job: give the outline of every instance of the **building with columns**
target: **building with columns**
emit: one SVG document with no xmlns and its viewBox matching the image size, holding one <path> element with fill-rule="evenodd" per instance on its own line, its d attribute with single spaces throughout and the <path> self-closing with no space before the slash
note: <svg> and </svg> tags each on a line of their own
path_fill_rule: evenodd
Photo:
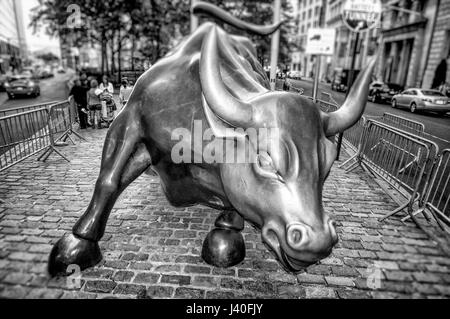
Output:
<svg viewBox="0 0 450 319">
<path fill-rule="evenodd" d="M 381 45 L 382 49 L 382 57 L 380 61 L 377 74 L 378 78 L 386 82 L 398 84 L 407 87 L 435 88 L 443 81 L 450 81 L 449 67 L 446 74 L 440 76 L 443 80 L 436 77 L 439 64 L 444 63 L 448 65 L 450 61 L 450 0 L 398 0 L 386 2 L 392 7 L 386 7 L 383 17 Z"/>
</svg>

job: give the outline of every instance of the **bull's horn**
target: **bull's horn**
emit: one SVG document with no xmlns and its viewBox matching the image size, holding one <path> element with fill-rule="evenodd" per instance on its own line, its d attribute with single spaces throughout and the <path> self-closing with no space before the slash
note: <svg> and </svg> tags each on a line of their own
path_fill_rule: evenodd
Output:
<svg viewBox="0 0 450 319">
<path fill-rule="evenodd" d="M 238 127 L 246 127 L 251 121 L 253 113 L 251 105 L 240 100 L 235 97 L 229 92 L 224 83 L 221 76 L 217 38 L 217 27 L 213 26 L 207 35 L 202 47 L 200 63 L 200 77 L 203 93 L 208 104 L 216 115 L 224 121 L 233 126 Z"/>
<path fill-rule="evenodd" d="M 370 82 L 371 82 L 372 75 L 377 59 L 376 55 L 369 63 L 367 67 L 361 72 L 352 87 L 346 100 L 340 109 L 334 112 L 328 114 L 324 114 L 324 128 L 327 136 L 332 136 L 338 133 L 341 133 L 354 125 L 360 118 L 364 112 L 367 101 Z"/>
<path fill-rule="evenodd" d="M 208 15 L 218 19 L 237 28 L 259 35 L 264 36 L 269 35 L 277 31 L 284 21 L 271 25 L 264 26 L 248 23 L 237 18 L 228 13 L 224 10 L 212 4 L 205 2 L 199 1 L 193 4 L 192 13 L 197 14 L 204 13 Z"/>
</svg>

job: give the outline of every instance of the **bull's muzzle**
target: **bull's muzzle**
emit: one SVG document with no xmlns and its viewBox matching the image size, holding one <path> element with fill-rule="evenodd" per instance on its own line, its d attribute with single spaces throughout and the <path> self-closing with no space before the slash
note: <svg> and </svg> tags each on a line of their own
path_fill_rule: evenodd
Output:
<svg viewBox="0 0 450 319">
<path fill-rule="evenodd" d="M 306 224 L 297 222 L 292 223 L 285 227 L 280 226 L 278 227 L 271 223 L 271 225 L 266 225 L 263 230 L 263 239 L 277 255 L 282 264 L 289 270 L 296 272 L 302 270 L 326 257 L 331 253 L 332 249 L 338 242 L 338 238 L 333 221 L 325 217 L 322 226 L 312 227 Z"/>
</svg>

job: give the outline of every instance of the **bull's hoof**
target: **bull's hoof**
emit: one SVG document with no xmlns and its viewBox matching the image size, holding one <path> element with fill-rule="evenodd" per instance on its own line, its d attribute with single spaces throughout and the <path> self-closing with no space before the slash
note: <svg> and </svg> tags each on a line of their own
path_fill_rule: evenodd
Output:
<svg viewBox="0 0 450 319">
<path fill-rule="evenodd" d="M 52 277 L 60 275 L 69 275 L 66 268 L 70 265 L 78 266 L 82 270 L 92 267 L 99 263 L 102 259 L 101 252 L 97 242 L 86 240 L 78 237 L 72 234 L 65 234 L 54 246 L 50 254 L 48 264 L 48 272 Z"/>
<path fill-rule="evenodd" d="M 229 229 L 213 229 L 207 236 L 204 242 L 202 252 L 202 258 L 209 264 L 217 267 L 224 268 L 230 267 L 238 264 L 245 259 L 245 245 L 243 237 L 241 233 L 237 231 Z"/>
</svg>

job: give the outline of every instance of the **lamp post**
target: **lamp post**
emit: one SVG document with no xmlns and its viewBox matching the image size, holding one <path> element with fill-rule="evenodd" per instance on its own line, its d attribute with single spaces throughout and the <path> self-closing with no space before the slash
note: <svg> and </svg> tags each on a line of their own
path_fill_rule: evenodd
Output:
<svg viewBox="0 0 450 319">
<path fill-rule="evenodd" d="M 271 46 L 271 57 L 270 76 L 270 80 L 271 90 L 275 90 L 276 84 L 276 74 L 278 61 L 279 51 L 280 34 L 280 30 L 277 30 L 272 37 Z M 274 23 L 280 23 L 281 5 L 281 0 L 274 0 Z"/>
</svg>

